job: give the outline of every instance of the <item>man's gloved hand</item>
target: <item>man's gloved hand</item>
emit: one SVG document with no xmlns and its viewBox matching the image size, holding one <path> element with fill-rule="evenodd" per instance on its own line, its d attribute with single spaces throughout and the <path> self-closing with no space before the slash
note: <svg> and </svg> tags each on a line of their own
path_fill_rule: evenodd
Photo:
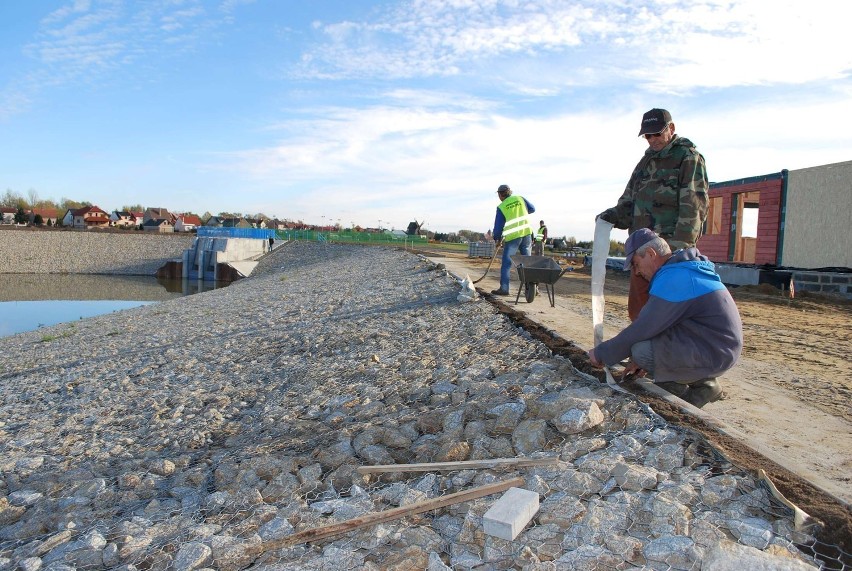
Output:
<svg viewBox="0 0 852 571">
<path fill-rule="evenodd" d="M 611 224 L 615 224 L 614 223 L 611 219 L 611 212 L 608 210 L 601 213 L 596 216 L 595 220 L 600 219 L 605 221 Z"/>
</svg>

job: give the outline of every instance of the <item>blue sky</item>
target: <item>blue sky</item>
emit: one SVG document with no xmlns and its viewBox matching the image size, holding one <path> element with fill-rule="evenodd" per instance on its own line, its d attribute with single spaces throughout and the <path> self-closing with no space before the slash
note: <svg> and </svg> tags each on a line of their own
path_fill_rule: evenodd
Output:
<svg viewBox="0 0 852 571">
<path fill-rule="evenodd" d="M 322 223 L 403 228 L 416 218 L 433 231 L 486 230 L 493 224 L 497 186 L 506 183 L 533 203 L 553 235 L 592 239 L 595 214 L 614 204 L 647 144 L 637 136 L 641 114 L 654 106 L 670 109 L 679 134 L 693 140 L 706 158 L 710 180 L 722 181 L 852 160 L 852 42 L 838 2 L 762 1 L 482 0 L 344 1 L 258 0 L 3 0 L 0 4 L 0 192 L 35 193 L 42 198 L 88 200 L 108 211 L 133 203 L 199 213 L 235 211 Z"/>
</svg>

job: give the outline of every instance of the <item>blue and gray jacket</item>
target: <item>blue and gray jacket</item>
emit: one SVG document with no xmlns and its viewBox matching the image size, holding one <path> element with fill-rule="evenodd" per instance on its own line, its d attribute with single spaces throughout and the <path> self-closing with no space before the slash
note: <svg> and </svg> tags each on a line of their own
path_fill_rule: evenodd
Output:
<svg viewBox="0 0 852 571">
<path fill-rule="evenodd" d="M 601 343 L 595 350 L 595 357 L 610 366 L 631 355 L 631 347 L 637 342 L 651 340 L 654 354 L 655 382 L 692 381 L 720 375 L 732 367 L 740 356 L 743 345 L 742 323 L 735 302 L 717 274 L 713 263 L 694 247 L 676 251 L 654 275 L 650 285 L 649 300 L 633 323 L 611 340 Z"/>
</svg>

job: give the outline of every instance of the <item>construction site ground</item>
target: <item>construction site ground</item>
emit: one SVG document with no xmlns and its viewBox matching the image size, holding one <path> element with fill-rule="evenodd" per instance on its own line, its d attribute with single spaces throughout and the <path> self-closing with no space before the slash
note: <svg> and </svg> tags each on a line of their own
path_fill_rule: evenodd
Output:
<svg viewBox="0 0 852 571">
<path fill-rule="evenodd" d="M 790 300 L 774 287 L 744 286 L 731 289 L 743 320 L 745 348 L 738 364 L 721 378 L 727 397 L 701 409 L 719 422 L 715 429 L 685 409 L 651 395 L 628 382 L 625 386 L 671 422 L 704 434 L 721 452 L 738 465 L 751 470 L 765 470 L 783 494 L 807 512 L 819 515 L 839 544 L 847 545 L 852 535 L 852 367 L 852 302 L 838 298 L 801 294 Z M 486 276 L 476 284 L 477 290 L 511 319 L 550 346 L 555 353 L 569 357 L 576 368 L 604 380 L 603 370 L 591 367 L 585 352 L 592 346 L 591 272 L 578 261 L 554 283 L 555 307 L 551 307 L 544 285 L 533 302 L 528 304 L 522 292 L 516 305 L 519 282 L 517 272 L 513 269 L 510 297 L 489 296 L 498 286 L 500 259 L 498 254 Z M 604 322 L 604 338 L 609 339 L 628 325 L 627 308 L 628 273 L 608 269 L 605 287 L 606 316 Z M 481 279 L 491 259 L 427 248 L 418 251 L 459 278 Z M 567 260 L 559 259 L 561 265 L 573 265 Z M 720 433 L 718 426 L 730 428 Z"/>
</svg>

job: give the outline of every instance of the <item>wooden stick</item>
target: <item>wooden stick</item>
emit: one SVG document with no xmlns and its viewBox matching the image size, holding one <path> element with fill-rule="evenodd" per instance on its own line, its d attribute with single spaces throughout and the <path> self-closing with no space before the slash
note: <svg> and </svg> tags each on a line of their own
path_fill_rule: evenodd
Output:
<svg viewBox="0 0 852 571">
<path fill-rule="evenodd" d="M 303 531 L 283 538 L 270 541 L 262 545 L 261 552 L 288 547 L 344 534 L 352 530 L 402 518 L 407 516 L 421 513 L 505 491 L 509 488 L 523 485 L 525 479 L 518 477 L 416 503 L 375 513 L 368 514 L 342 522 Z"/>
<path fill-rule="evenodd" d="M 411 464 L 398 464 L 363 466 L 356 468 L 359 474 L 411 472 L 442 471 L 472 469 L 485 469 L 499 467 L 523 467 L 555 465 L 559 461 L 558 457 L 547 457 L 545 458 L 507 458 L 464 461 Z"/>
</svg>

